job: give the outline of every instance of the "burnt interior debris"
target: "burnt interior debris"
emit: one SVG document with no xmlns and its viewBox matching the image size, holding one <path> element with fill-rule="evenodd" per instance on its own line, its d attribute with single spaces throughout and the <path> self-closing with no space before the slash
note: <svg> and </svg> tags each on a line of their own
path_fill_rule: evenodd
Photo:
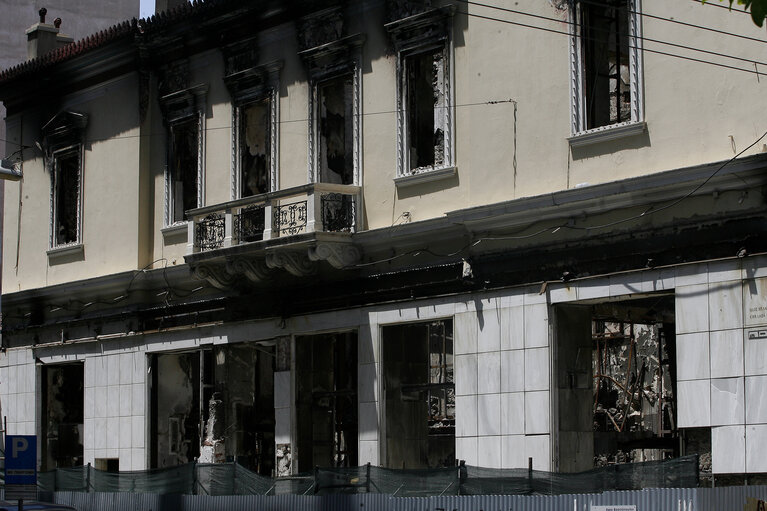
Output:
<svg viewBox="0 0 767 511">
<path fill-rule="evenodd" d="M 42 449 L 41 470 L 48 470 L 79 466 L 83 464 L 84 386 L 83 363 L 74 363 L 70 364 L 44 365 L 42 369 L 43 394 L 42 409 L 43 422 L 41 443 Z"/>
<path fill-rule="evenodd" d="M 199 456 L 199 436 L 198 425 L 200 413 L 200 351 L 195 352 L 159 354 L 151 357 L 152 391 L 152 407 L 153 415 L 151 440 L 152 448 L 152 468 L 162 468 L 191 462 Z"/>
<path fill-rule="evenodd" d="M 171 222 L 185 221 L 184 211 L 198 207 L 198 130 L 196 118 L 189 118 L 170 125 L 170 167 L 172 203 L 173 207 Z"/>
<path fill-rule="evenodd" d="M 353 81 L 351 75 L 344 75 L 323 82 L 318 85 L 319 131 L 319 149 L 320 181 L 325 183 L 346 184 L 354 184 L 353 153 Z"/>
<path fill-rule="evenodd" d="M 312 470 L 315 466 L 334 467 L 358 466 L 357 346 L 357 332 L 346 332 L 297 337 L 295 342 L 297 439 L 296 459 L 299 471 Z"/>
<path fill-rule="evenodd" d="M 152 355 L 152 468 L 159 468 L 191 462 L 196 459 L 203 463 L 217 463 L 234 461 L 262 475 L 271 475 L 274 467 L 274 358 L 273 347 L 260 344 L 235 344 L 190 352 Z"/>
<path fill-rule="evenodd" d="M 409 56 L 406 60 L 407 108 L 407 130 L 410 170 L 422 168 L 438 166 L 444 164 L 444 127 L 446 90 L 445 73 L 445 53 L 443 48 Z"/>
<path fill-rule="evenodd" d="M 583 305 L 558 306 L 556 310 L 559 447 L 560 470 L 564 472 L 580 471 L 612 464 L 666 459 L 679 455 L 680 444 L 676 421 L 676 371 L 674 309 L 673 295 L 659 295 L 641 299 Z"/>
<path fill-rule="evenodd" d="M 261 100 L 240 107 L 240 119 L 239 134 L 240 146 L 239 150 L 240 156 L 240 186 L 241 196 L 245 197 L 269 192 L 270 146 L 270 119 L 271 101 L 268 97 Z"/>
<path fill-rule="evenodd" d="M 80 178 L 80 150 L 76 148 L 59 154 L 55 155 L 55 182 L 54 191 L 55 213 L 54 232 L 56 245 L 61 245 L 78 242 L 78 221 Z"/>
<path fill-rule="evenodd" d="M 598 467 L 614 463 L 637 462 L 668 459 L 678 454 L 679 446 L 676 429 L 676 402 L 672 369 L 674 365 L 674 325 L 659 323 L 648 324 L 623 321 L 593 320 L 592 370 L 594 381 L 594 465 Z"/>
<path fill-rule="evenodd" d="M 597 2 L 581 2 L 582 28 L 581 42 L 584 52 L 585 97 L 587 129 L 618 123 L 631 120 L 631 95 L 629 47 L 629 23 L 630 9 L 627 0 L 601 0 Z"/>
<path fill-rule="evenodd" d="M 455 402 L 453 342 L 453 327 L 451 319 L 430 322 L 389 326 L 382 328 L 386 421 L 386 466 L 393 468 L 427 468 L 455 466 Z"/>
</svg>

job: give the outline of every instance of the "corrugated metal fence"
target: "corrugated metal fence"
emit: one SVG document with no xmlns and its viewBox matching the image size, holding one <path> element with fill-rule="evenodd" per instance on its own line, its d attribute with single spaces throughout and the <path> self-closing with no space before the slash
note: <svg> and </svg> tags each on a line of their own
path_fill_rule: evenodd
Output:
<svg viewBox="0 0 767 511">
<path fill-rule="evenodd" d="M 383 494 L 368 494 L 313 496 L 288 495 L 266 496 L 261 495 L 227 496 L 169 495 L 123 493 L 101 493 L 57 492 L 53 494 L 55 502 L 73 506 L 81 511 L 101 511 L 107 509 L 117 511 L 280 511 L 288 510 L 317 511 L 558 511 L 590 511 L 593 506 L 627 505 L 636 507 L 636 511 L 705 511 L 742 510 L 748 497 L 767 501 L 767 486 L 713 488 L 653 489 L 626 491 L 611 491 L 598 494 L 576 494 L 549 496 L 467 496 L 395 497 Z"/>
</svg>

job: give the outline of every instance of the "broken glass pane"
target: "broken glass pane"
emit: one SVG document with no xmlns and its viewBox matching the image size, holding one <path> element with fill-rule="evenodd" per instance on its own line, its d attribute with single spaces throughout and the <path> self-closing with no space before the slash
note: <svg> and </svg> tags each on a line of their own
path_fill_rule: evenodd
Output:
<svg viewBox="0 0 767 511">
<path fill-rule="evenodd" d="M 270 106 L 271 102 L 269 98 L 241 107 L 240 130 L 240 163 L 241 179 L 240 188 L 242 197 L 265 193 L 269 191 L 270 147 Z"/>
<path fill-rule="evenodd" d="M 56 156 L 55 197 L 55 222 L 54 227 L 56 245 L 61 245 L 78 242 L 79 195 L 80 185 L 80 166 L 79 149 Z"/>
<path fill-rule="evenodd" d="M 585 80 L 585 102 L 587 110 L 587 129 L 614 124 L 631 120 L 630 95 L 631 88 L 629 68 L 629 20 L 630 10 L 627 0 L 603 0 L 594 3 L 582 2 L 583 23 L 582 42 L 584 50 Z"/>
<path fill-rule="evenodd" d="M 343 184 L 353 184 L 353 83 L 351 75 L 345 75 L 319 84 L 318 96 L 319 132 L 319 154 L 320 176 L 321 182 Z"/>
<path fill-rule="evenodd" d="M 196 118 L 173 124 L 171 128 L 171 164 L 170 173 L 171 177 L 172 213 L 171 222 L 185 221 L 185 210 L 198 208 L 198 131 Z"/>
<path fill-rule="evenodd" d="M 446 99 L 445 65 L 444 50 L 439 49 L 407 57 L 406 63 L 408 151 L 411 170 L 442 165 L 445 157 L 444 138 L 444 126 Z"/>
</svg>

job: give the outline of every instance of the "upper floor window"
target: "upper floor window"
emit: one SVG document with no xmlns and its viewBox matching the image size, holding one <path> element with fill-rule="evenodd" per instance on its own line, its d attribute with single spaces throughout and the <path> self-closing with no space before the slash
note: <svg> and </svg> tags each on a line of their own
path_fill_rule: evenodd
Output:
<svg viewBox="0 0 767 511">
<path fill-rule="evenodd" d="M 78 243 L 80 239 L 81 172 L 81 146 L 77 145 L 54 154 L 53 191 L 53 247 Z"/>
<path fill-rule="evenodd" d="M 173 62 L 163 69 L 159 85 L 160 101 L 167 130 L 167 155 L 165 175 L 165 226 L 179 225 L 186 220 L 185 211 L 204 206 L 205 112 L 206 85 L 187 87 L 189 71 L 187 62 L 182 60 Z"/>
<path fill-rule="evenodd" d="M 348 185 L 361 185 L 362 178 L 361 165 L 361 74 L 362 46 L 365 39 L 362 34 L 347 35 L 347 21 L 343 6 L 338 5 L 304 15 L 298 22 L 299 55 L 303 58 L 309 80 L 309 135 L 308 182 L 313 183 L 328 183 Z"/>
<path fill-rule="evenodd" d="M 316 92 L 317 120 L 316 125 L 317 159 L 315 163 L 320 183 L 355 184 L 355 164 L 354 160 L 355 128 L 353 106 L 354 82 L 353 75 L 345 74 L 316 84 Z"/>
<path fill-rule="evenodd" d="M 270 190 L 271 150 L 270 146 L 272 127 L 270 122 L 271 98 L 267 97 L 237 108 L 236 120 L 238 141 L 237 146 L 239 156 L 238 160 L 239 166 L 239 197 L 245 197 L 265 193 Z"/>
<path fill-rule="evenodd" d="M 57 115 L 43 127 L 43 144 L 46 157 L 46 166 L 49 171 L 51 180 L 50 201 L 50 224 L 49 245 L 51 249 L 80 245 L 82 241 L 83 143 L 84 131 L 87 124 L 87 116 L 76 112 L 64 112 Z"/>
<path fill-rule="evenodd" d="M 250 39 L 223 46 L 225 73 L 224 82 L 229 90 L 232 100 L 232 147 L 231 198 L 236 199 L 265 193 L 278 189 L 278 140 L 279 132 L 277 125 L 279 103 L 277 94 L 279 89 L 279 75 L 282 65 L 279 61 L 257 66 L 257 41 Z"/>
<path fill-rule="evenodd" d="M 449 120 L 448 109 L 448 84 L 446 80 L 447 68 L 446 50 L 444 46 L 404 57 L 404 66 L 402 90 L 406 98 L 404 102 L 406 133 L 405 132 L 407 166 L 404 170 L 414 173 L 444 166 L 446 154 L 446 124 Z"/>
<path fill-rule="evenodd" d="M 168 225 L 185 221 L 185 211 L 199 207 L 199 187 L 200 189 L 198 166 L 199 144 L 198 120 L 193 117 L 172 123 L 169 127 L 169 158 L 168 167 L 169 193 L 169 212 Z"/>
<path fill-rule="evenodd" d="M 626 130 L 626 126 L 641 127 L 643 113 L 641 79 L 639 0 L 576 0 L 573 11 L 572 66 L 573 78 L 572 133 L 576 135 L 611 129 L 633 133 L 633 129 Z"/>
<path fill-rule="evenodd" d="M 397 51 L 397 109 L 398 177 L 403 178 L 439 171 L 454 172 L 454 129 L 451 26 L 453 9 L 448 8 L 429 10 L 386 24 Z"/>
</svg>

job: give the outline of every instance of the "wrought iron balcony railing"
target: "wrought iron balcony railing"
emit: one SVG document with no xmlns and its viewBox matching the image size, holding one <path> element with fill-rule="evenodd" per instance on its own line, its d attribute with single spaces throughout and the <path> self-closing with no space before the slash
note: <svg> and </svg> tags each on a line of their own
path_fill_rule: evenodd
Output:
<svg viewBox="0 0 767 511">
<path fill-rule="evenodd" d="M 357 229 L 361 190 L 360 186 L 316 183 L 244 198 L 187 211 L 189 222 L 187 254 L 207 251 L 252 242 L 284 237 L 313 232 L 353 232 Z"/>
</svg>

